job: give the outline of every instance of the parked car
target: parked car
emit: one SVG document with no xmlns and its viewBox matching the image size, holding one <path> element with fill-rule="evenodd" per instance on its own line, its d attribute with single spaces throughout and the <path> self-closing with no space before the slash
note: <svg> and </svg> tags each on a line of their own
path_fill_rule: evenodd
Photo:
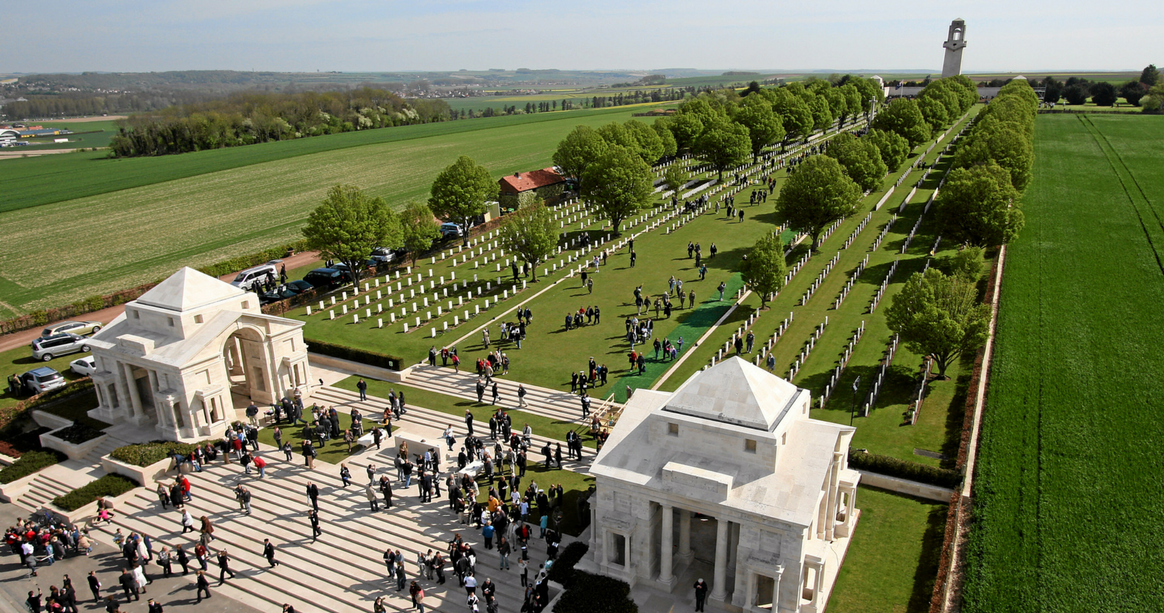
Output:
<svg viewBox="0 0 1164 613">
<path fill-rule="evenodd" d="M 267 304 L 289 298 L 295 296 L 313 288 L 312 284 L 304 280 L 300 280 L 281 285 L 275 289 L 260 295 L 260 300 L 261 304 Z"/>
<path fill-rule="evenodd" d="M 75 373 L 82 376 L 91 376 L 96 370 L 96 362 L 94 357 L 90 355 L 70 362 L 70 369 Z"/>
<path fill-rule="evenodd" d="M 234 286 L 249 291 L 256 291 L 265 282 L 272 279 L 278 280 L 282 260 L 271 260 L 264 264 L 241 271 L 231 283 Z"/>
<path fill-rule="evenodd" d="M 36 394 L 47 392 L 64 387 L 67 383 L 60 373 L 54 369 L 47 367 L 40 367 L 21 374 L 20 381 L 27 393 Z"/>
<path fill-rule="evenodd" d="M 35 339 L 32 343 L 32 355 L 34 359 L 49 361 L 56 357 L 72 353 L 89 351 L 88 339 L 74 334 L 64 333 Z"/>
<path fill-rule="evenodd" d="M 397 259 L 397 254 L 395 251 L 382 247 L 374 248 L 371 253 L 370 259 L 380 264 L 383 263 L 391 263 Z"/>
<path fill-rule="evenodd" d="M 62 321 L 45 328 L 42 332 L 42 337 L 47 337 L 63 333 L 69 333 L 79 335 L 86 335 L 95 333 L 101 329 L 104 324 L 94 321 Z"/>
<path fill-rule="evenodd" d="M 342 271 L 335 268 L 319 268 L 311 271 L 305 275 L 303 280 L 307 282 L 314 287 L 326 290 L 331 290 L 350 281 L 351 277 L 346 271 Z"/>
<path fill-rule="evenodd" d="M 462 236 L 462 230 L 458 223 L 446 222 L 441 224 L 440 231 L 442 238 L 458 238 Z"/>
<path fill-rule="evenodd" d="M 374 260 L 369 259 L 364 261 L 364 267 L 361 271 L 361 276 L 365 276 L 369 272 L 374 272 L 378 265 L 378 263 Z M 348 272 L 348 268 L 347 264 L 341 262 L 339 263 L 334 263 L 331 267 L 337 270 L 346 273 Z"/>
</svg>

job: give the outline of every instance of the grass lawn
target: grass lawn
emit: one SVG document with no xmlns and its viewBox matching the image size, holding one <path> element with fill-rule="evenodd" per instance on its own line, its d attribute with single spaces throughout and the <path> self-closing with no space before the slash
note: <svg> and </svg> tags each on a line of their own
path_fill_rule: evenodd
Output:
<svg viewBox="0 0 1164 613">
<path fill-rule="evenodd" d="M 199 267 L 296 239 L 307 215 L 336 183 L 354 184 L 398 207 L 410 200 L 425 197 L 436 174 L 463 153 L 487 167 L 495 176 L 547 166 L 559 141 L 577 124 L 599 125 L 631 118 L 632 108 L 452 122 L 369 131 L 170 156 L 116 160 L 97 159 L 99 154 L 64 154 L 55 159 L 5 161 L 4 176 L 15 189 L 4 198 L 7 211 L 0 213 L 0 230 L 16 248 L 0 252 L 0 293 L 8 307 L 0 308 L 0 316 L 10 316 L 164 278 L 181 266 Z"/>
<path fill-rule="evenodd" d="M 1164 385 L 1158 374 L 1164 371 L 1164 330 L 1159 321 L 1164 300 L 1164 223 L 1164 164 L 1164 125 L 1155 116 L 1038 116 L 1033 179 L 1023 199 L 1027 225 L 1007 251 L 995 353 L 975 481 L 975 526 L 970 536 L 963 610 L 969 613 L 1019 611 L 1142 611 L 1159 609 L 1164 573 L 1164 492 L 1159 486 L 1163 472 L 1158 456 L 1164 437 L 1157 425 Z"/>
<path fill-rule="evenodd" d="M 58 370 L 66 380 L 71 381 L 82 378 L 70 369 L 70 362 L 91 354 L 85 353 L 77 353 L 59 357 L 47 362 L 33 359 L 31 347 L 27 346 L 21 346 L 0 353 L 0 371 L 3 375 L 4 385 L 3 392 L 0 396 L 0 408 L 10 407 L 28 396 L 15 396 L 7 391 L 7 377 L 11 374 L 19 375 L 39 367 L 44 366 Z"/>
<path fill-rule="evenodd" d="M 438 393 L 401 384 L 367 379 L 369 395 L 387 399 L 390 390 L 404 391 L 406 399 L 406 407 L 413 405 L 450 414 L 449 424 L 462 424 L 466 410 L 472 412 L 475 420 L 486 423 L 497 408 L 487 403 L 479 404 L 475 401 Z M 585 446 L 593 448 L 595 443 L 589 436 L 589 429 L 576 424 L 552 419 L 506 406 L 506 411 L 511 415 L 514 430 L 521 431 L 527 422 L 535 434 L 564 442 L 567 431 L 574 430 L 582 437 Z M 357 377 L 349 377 L 335 384 L 339 388 L 356 391 Z"/>
<path fill-rule="evenodd" d="M 341 438 L 329 440 L 324 447 L 318 447 L 318 441 L 309 429 L 301 425 L 295 426 L 281 425 L 283 442 L 291 442 L 297 461 L 302 461 L 301 444 L 304 439 L 309 437 L 316 446 L 317 456 L 316 460 L 334 464 L 338 464 L 346 460 L 350 455 L 342 438 L 342 433 L 350 428 L 352 423 L 350 412 L 337 408 L 340 424 Z M 265 427 L 259 430 L 259 442 L 274 446 L 274 427 Z M 377 424 L 364 414 L 362 420 L 365 433 Z M 352 453 L 359 453 L 365 446 L 353 442 Z M 305 419 L 311 418 L 309 405 L 304 414 Z"/>
<path fill-rule="evenodd" d="M 856 505 L 862 512 L 828 604 L 829 613 L 923 613 L 928 612 L 941 549 L 948 505 L 909 497 L 878 489 L 861 486 L 856 498 Z"/>
</svg>

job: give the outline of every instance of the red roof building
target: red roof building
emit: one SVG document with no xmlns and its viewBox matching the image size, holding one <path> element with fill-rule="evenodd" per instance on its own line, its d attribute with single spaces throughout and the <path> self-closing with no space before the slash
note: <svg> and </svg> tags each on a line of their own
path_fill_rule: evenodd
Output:
<svg viewBox="0 0 1164 613">
<path fill-rule="evenodd" d="M 549 186 L 565 183 L 565 178 L 551 167 L 524 173 L 516 173 L 504 177 L 499 180 L 501 194 L 516 194 Z"/>
</svg>

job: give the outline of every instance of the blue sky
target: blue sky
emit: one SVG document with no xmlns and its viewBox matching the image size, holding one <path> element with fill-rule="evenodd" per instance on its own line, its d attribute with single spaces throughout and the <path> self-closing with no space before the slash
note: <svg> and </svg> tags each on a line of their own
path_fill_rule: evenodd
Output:
<svg viewBox="0 0 1164 613">
<path fill-rule="evenodd" d="M 1150 62 L 1164 64 L 1160 5 L 1140 0 L 1104 3 L 1076 0 L 1045 2 L 987 0 L 942 2 L 926 1 L 827 0 L 812 2 L 777 0 L 701 1 L 679 0 L 476 1 L 472 0 L 413 1 L 255 0 L 39 0 L 32 15 L 7 20 L 0 72 L 156 71 L 184 69 L 390 71 L 506 68 L 643 69 L 678 67 L 708 69 L 928 69 L 940 72 L 946 28 L 956 16 L 968 22 L 963 71 L 1108 70 L 1139 69 Z"/>
</svg>

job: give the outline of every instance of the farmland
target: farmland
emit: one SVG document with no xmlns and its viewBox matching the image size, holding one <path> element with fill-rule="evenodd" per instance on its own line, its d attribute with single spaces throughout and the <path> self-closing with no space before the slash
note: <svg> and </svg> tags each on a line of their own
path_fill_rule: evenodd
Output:
<svg viewBox="0 0 1164 613">
<path fill-rule="evenodd" d="M 351 182 L 399 207 L 409 199 L 425 197 L 435 174 L 462 154 L 469 155 L 498 175 L 547 166 L 559 140 L 576 124 L 596 125 L 629 119 L 631 110 L 605 110 L 478 120 L 386 129 L 157 158 L 97 161 L 87 154 L 69 154 L 51 159 L 12 160 L 2 167 L 7 184 L 16 186 L 7 211 L 0 214 L 0 228 L 10 244 L 21 246 L 0 253 L 0 316 L 9 316 L 159 279 L 183 265 L 200 266 L 294 240 L 309 211 L 317 205 L 331 185 Z M 74 199 L 60 200 L 68 192 L 88 194 Z"/>
<path fill-rule="evenodd" d="M 1164 369 L 1164 328 L 1159 324 L 1164 291 L 1161 263 L 1164 247 L 1164 174 L 1162 170 L 1164 127 L 1156 118 L 1132 116 L 1039 116 L 1034 177 L 1025 199 L 1026 229 L 1008 249 L 990 391 L 985 412 L 976 480 L 975 526 L 969 542 L 964 611 L 1144 611 L 1157 609 L 1164 590 L 1164 495 L 1159 450 L 1164 439 L 1157 424 L 1164 386 L 1159 375 Z"/>
</svg>

